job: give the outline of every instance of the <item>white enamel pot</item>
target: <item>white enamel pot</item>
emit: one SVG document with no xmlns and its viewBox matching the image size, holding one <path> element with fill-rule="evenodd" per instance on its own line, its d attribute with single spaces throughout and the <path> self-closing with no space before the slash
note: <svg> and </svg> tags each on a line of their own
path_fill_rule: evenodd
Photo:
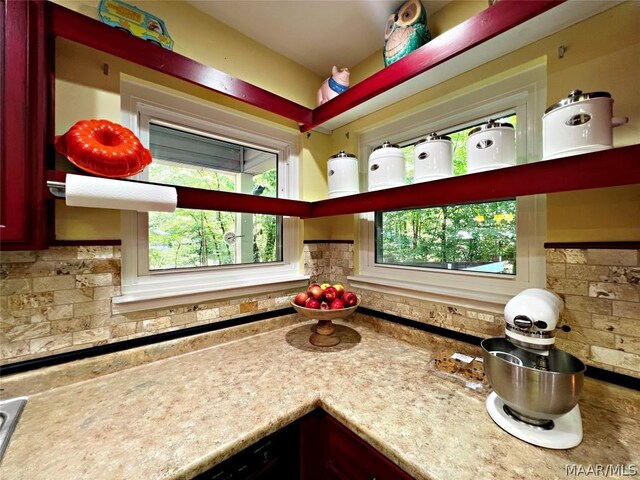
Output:
<svg viewBox="0 0 640 480">
<path fill-rule="evenodd" d="M 436 180 L 452 176 L 452 151 L 453 145 L 450 137 L 433 133 L 426 138 L 420 141 L 415 145 L 414 154 L 414 183 Z"/>
<path fill-rule="evenodd" d="M 543 117 L 543 159 L 547 160 L 567 156 L 613 148 L 613 128 L 629 122 L 627 117 L 612 117 L 612 110 L 613 101 L 609 92 L 598 92 L 584 93 L 579 90 L 574 90 L 564 99 L 548 108 Z"/>
<path fill-rule="evenodd" d="M 405 166 L 404 155 L 400 147 L 389 142 L 384 142 L 383 144 L 375 148 L 369 157 L 368 166 L 368 191 L 374 191 L 382 189 L 397 187 L 404 185 L 405 173 Z"/>
<path fill-rule="evenodd" d="M 513 125 L 509 123 L 499 123 L 489 120 L 488 122 L 471 130 L 468 137 L 466 145 L 467 149 L 467 169 L 468 173 L 475 173 L 515 165 L 516 161 L 515 156 L 515 131 Z"/>
<path fill-rule="evenodd" d="M 336 198 L 344 196 L 357 194 L 359 193 L 358 160 L 355 155 L 341 151 L 330 158 L 327 163 L 327 170 L 329 198 Z"/>
</svg>

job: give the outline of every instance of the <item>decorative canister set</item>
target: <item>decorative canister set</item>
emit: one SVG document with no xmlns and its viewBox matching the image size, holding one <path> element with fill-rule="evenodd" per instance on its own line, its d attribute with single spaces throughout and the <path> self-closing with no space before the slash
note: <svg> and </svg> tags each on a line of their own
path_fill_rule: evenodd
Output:
<svg viewBox="0 0 640 480">
<path fill-rule="evenodd" d="M 612 128 L 625 124 L 629 119 L 625 117 L 612 117 L 612 98 L 608 92 L 584 93 L 575 89 L 564 99 L 548 108 L 543 117 L 543 161 L 572 155 L 613 148 Z M 515 130 L 512 124 L 490 120 L 469 132 L 466 143 L 467 153 L 467 173 L 475 173 L 516 165 Z M 452 159 L 453 144 L 449 136 L 432 133 L 415 144 L 414 152 L 414 183 L 433 181 L 453 176 Z M 405 161 L 402 148 L 387 141 L 373 149 L 368 161 L 368 192 L 405 185 Z M 353 155 L 342 151 L 328 159 L 329 199 L 359 193 L 358 172 L 358 159 Z"/>
</svg>

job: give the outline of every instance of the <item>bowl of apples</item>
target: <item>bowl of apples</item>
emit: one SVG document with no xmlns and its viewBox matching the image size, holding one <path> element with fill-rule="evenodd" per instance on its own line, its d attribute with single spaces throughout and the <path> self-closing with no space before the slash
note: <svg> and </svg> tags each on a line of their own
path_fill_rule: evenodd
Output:
<svg viewBox="0 0 640 480">
<path fill-rule="evenodd" d="M 312 283 L 305 292 L 298 293 L 291 301 L 292 307 L 299 313 L 318 322 L 310 339 L 311 344 L 322 347 L 334 346 L 340 343 L 340 338 L 334 334 L 336 328 L 331 321 L 345 318 L 354 312 L 359 304 L 359 299 L 354 292 L 346 291 L 341 284 L 322 284 Z"/>
</svg>

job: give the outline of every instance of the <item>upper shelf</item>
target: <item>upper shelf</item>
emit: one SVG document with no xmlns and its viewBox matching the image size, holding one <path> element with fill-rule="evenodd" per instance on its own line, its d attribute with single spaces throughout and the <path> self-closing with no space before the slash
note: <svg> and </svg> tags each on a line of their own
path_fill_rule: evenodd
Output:
<svg viewBox="0 0 640 480">
<path fill-rule="evenodd" d="M 303 133 L 319 126 L 332 130 L 370 113 L 524 46 L 623 2 L 616 0 L 595 0 L 587 2 L 579 0 L 502 0 L 466 21 L 437 37 L 424 46 L 352 87 L 344 93 L 313 110 L 171 51 L 132 36 L 51 2 L 46 3 L 49 33 L 77 42 L 225 95 L 298 122 Z"/>
<path fill-rule="evenodd" d="M 178 186 L 178 207 L 267 214 L 272 214 L 310 218 L 377 211 L 432 207 L 449 204 L 498 200 L 520 196 L 635 184 L 640 183 L 640 144 L 614 149 L 493 170 L 485 172 L 458 176 L 445 179 L 338 198 L 313 202 L 261 197 L 258 203 L 253 195 L 211 191 Z M 65 172 L 49 172 L 48 180 L 64 181 Z"/>
</svg>

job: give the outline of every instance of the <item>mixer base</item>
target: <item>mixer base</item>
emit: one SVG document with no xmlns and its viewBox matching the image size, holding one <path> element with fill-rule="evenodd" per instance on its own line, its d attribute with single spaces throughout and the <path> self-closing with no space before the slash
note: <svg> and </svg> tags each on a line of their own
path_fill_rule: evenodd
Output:
<svg viewBox="0 0 640 480">
<path fill-rule="evenodd" d="M 493 391 L 487 399 L 486 404 L 487 411 L 496 424 L 512 435 L 526 442 L 539 446 L 552 449 L 567 449 L 575 447 L 581 443 L 583 435 L 580 411 L 578 404 L 568 413 L 553 420 L 553 428 L 547 429 L 526 423 L 511 416 L 505 411 L 505 404 Z"/>
</svg>

